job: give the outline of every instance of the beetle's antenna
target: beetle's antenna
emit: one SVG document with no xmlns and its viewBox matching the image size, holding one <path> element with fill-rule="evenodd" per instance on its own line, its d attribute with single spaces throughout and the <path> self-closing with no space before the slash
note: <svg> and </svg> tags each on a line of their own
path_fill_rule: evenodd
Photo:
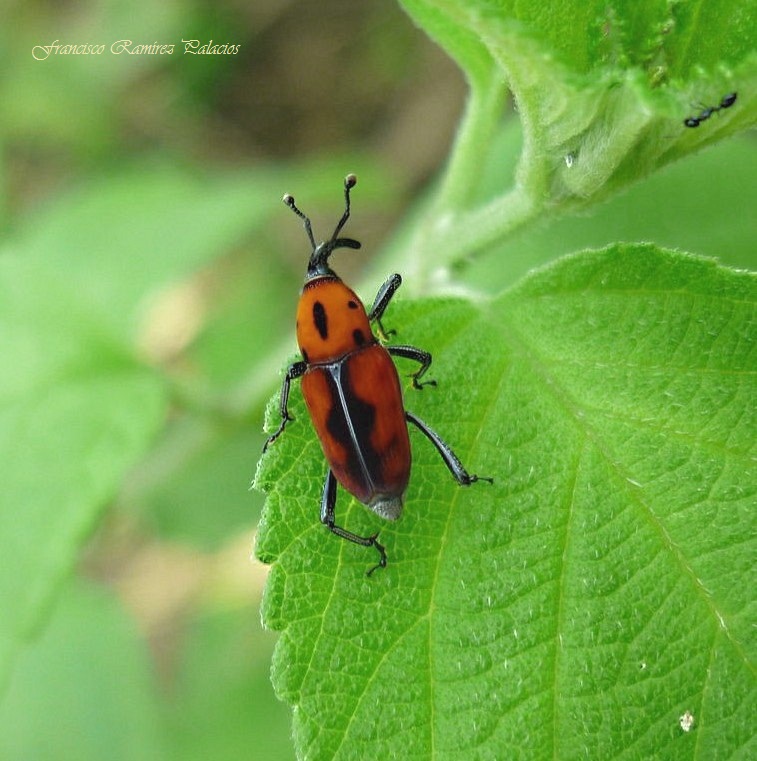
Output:
<svg viewBox="0 0 757 761">
<path fill-rule="evenodd" d="M 316 248 L 316 245 L 312 230 L 310 219 L 296 206 L 294 197 L 289 194 L 285 194 L 282 199 L 285 204 L 298 216 L 304 221 L 304 226 L 314 252 Z M 348 205 L 347 213 L 349 210 L 349 203 Z"/>
<path fill-rule="evenodd" d="M 285 194 L 282 200 L 293 212 L 303 220 L 305 229 L 312 247 L 312 251 L 309 259 L 306 279 L 322 276 L 335 276 L 328 266 L 328 259 L 335 248 L 346 248 L 359 249 L 362 245 L 357 241 L 350 238 L 341 238 L 337 237 L 339 233 L 349 218 L 350 214 L 350 191 L 358 181 L 354 174 L 348 174 L 344 181 L 345 209 L 336 227 L 332 236 L 329 240 L 316 244 L 313 234 L 310 219 L 296 206 L 294 198 L 289 194 Z"/>
<path fill-rule="evenodd" d="M 345 194 L 345 210 L 332 235 L 331 242 L 336 241 L 337 236 L 349 218 L 350 214 L 350 190 L 357 184 L 357 177 L 353 174 L 348 174 L 345 178 L 344 182 Z"/>
</svg>

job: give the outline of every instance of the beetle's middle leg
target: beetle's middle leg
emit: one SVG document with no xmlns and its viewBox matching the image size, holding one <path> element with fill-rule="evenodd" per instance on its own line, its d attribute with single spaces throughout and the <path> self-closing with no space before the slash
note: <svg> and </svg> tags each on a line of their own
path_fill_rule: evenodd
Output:
<svg viewBox="0 0 757 761">
<path fill-rule="evenodd" d="M 391 355 L 405 358 L 413 360 L 417 362 L 421 365 L 420 369 L 411 375 L 414 388 L 420 389 L 427 385 L 437 386 L 436 381 L 432 379 L 421 383 L 420 378 L 426 373 L 432 362 L 432 356 L 430 353 L 412 346 L 402 345 L 395 345 L 385 347 Z"/>
<path fill-rule="evenodd" d="M 367 571 L 369 577 L 376 569 L 386 567 L 387 557 L 384 546 L 377 541 L 378 533 L 368 537 L 363 537 L 353 533 L 335 524 L 335 510 L 337 487 L 337 482 L 333 472 L 329 469 L 325 481 L 321 505 L 321 522 L 326 525 L 332 533 L 350 542 L 367 547 L 374 546 L 379 553 L 380 557 L 379 563 Z"/>
</svg>

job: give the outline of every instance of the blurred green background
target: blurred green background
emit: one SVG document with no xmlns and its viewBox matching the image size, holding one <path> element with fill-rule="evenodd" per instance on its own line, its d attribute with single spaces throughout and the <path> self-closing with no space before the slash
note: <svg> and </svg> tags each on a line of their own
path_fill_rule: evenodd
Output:
<svg viewBox="0 0 757 761">
<path fill-rule="evenodd" d="M 86 541 L 83 561 L 72 538 L 69 566 L 16 654 L 0 707 L 0 759 L 292 758 L 288 708 L 275 698 L 268 676 L 275 636 L 262 631 L 258 611 L 267 570 L 250 556 L 262 497 L 249 489 L 261 448 L 264 405 L 279 383 L 279 370 L 294 349 L 293 314 L 309 248 L 301 227 L 279 201 L 284 191 L 292 192 L 314 219 L 317 235 L 341 211 L 341 180 L 349 170 L 359 174 L 359 236 L 369 252 L 375 250 L 406 203 L 442 162 L 465 94 L 461 75 L 392 2 L 213 2 L 177 0 L 161 3 L 96 0 L 89 2 L 9 2 L 0 10 L 3 251 L 46 266 L 103 315 L 109 335 L 117 335 L 166 385 L 169 404 L 145 456 L 138 457 L 119 487 L 104 495 L 73 534 Z M 31 49 L 56 42 L 105 44 L 102 55 L 55 55 L 36 61 Z M 109 45 L 124 38 L 140 44 L 176 43 L 173 55 L 114 55 Z M 240 45 L 238 55 L 183 55 L 182 38 Z M 355 257 L 345 271 L 354 277 L 368 257 Z M 39 480 L 55 478 L 45 462 L 37 462 Z M 6 531 L 2 545 L 15 541 Z"/>
</svg>

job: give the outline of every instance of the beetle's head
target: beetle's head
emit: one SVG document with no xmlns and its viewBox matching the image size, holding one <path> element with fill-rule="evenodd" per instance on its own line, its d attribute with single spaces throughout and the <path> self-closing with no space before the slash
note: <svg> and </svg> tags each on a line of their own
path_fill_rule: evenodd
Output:
<svg viewBox="0 0 757 761">
<path fill-rule="evenodd" d="M 310 220 L 295 204 L 294 198 L 289 194 L 283 195 L 283 201 L 303 220 L 305 229 L 312 247 L 312 251 L 309 259 L 306 277 L 306 282 L 311 279 L 322 276 L 335 275 L 328 265 L 328 260 L 332 252 L 338 248 L 346 248 L 359 249 L 362 245 L 355 239 L 337 237 L 339 233 L 349 218 L 350 214 L 350 192 L 357 182 L 355 174 L 349 174 L 344 179 L 345 207 L 344 212 L 329 240 L 316 244 L 313 234 Z"/>
</svg>

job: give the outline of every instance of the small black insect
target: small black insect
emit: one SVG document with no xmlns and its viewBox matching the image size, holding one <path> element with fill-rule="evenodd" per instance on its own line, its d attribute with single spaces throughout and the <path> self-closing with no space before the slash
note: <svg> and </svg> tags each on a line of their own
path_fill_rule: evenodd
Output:
<svg viewBox="0 0 757 761">
<path fill-rule="evenodd" d="M 691 128 L 696 128 L 703 122 L 710 118 L 711 115 L 721 110 L 729 108 L 736 102 L 737 95 L 736 91 L 723 96 L 719 105 L 705 108 L 701 112 L 698 116 L 690 116 L 684 120 L 684 126 Z"/>
</svg>

